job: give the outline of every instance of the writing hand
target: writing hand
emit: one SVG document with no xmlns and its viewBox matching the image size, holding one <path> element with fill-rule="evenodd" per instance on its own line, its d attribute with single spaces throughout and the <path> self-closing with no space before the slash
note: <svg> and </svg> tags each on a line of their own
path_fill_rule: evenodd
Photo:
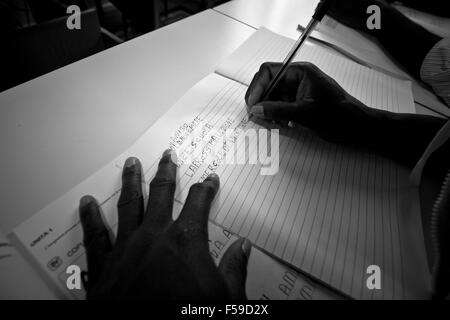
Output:
<svg viewBox="0 0 450 320">
<path fill-rule="evenodd" d="M 281 63 L 272 63 L 268 62 L 261 65 L 260 69 L 251 82 L 245 98 L 250 111 L 254 116 L 267 119 L 286 121 L 292 121 L 316 131 L 320 135 L 329 140 L 351 142 L 364 125 L 365 120 L 366 106 L 346 92 L 336 81 L 324 73 L 313 64 L 300 62 L 292 63 L 271 93 L 266 101 L 261 101 L 265 90 L 281 66 Z"/>
</svg>

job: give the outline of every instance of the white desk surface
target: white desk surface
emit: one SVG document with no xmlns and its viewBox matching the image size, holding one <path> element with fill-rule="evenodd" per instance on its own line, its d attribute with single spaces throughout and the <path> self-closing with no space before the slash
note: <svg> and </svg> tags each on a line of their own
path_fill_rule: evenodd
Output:
<svg viewBox="0 0 450 320">
<path fill-rule="evenodd" d="M 216 7 L 213 9 L 255 28 L 263 26 L 273 31 L 292 38 L 298 38 L 299 34 L 297 30 L 298 23 L 306 27 L 313 14 L 319 0 L 233 0 Z"/>
<path fill-rule="evenodd" d="M 145 35 L 60 69 L 4 92 L 0 94 L 0 144 L 1 148 L 0 175 L 2 179 L 0 197 L 0 230 L 6 234 L 14 227 L 63 194 L 124 151 L 192 86 L 205 76 L 213 72 L 216 66 L 250 36 L 255 30 L 210 9 L 201 13 Z"/>
<path fill-rule="evenodd" d="M 256 29 L 263 26 L 273 31 L 294 39 L 298 38 L 299 34 L 297 30 L 298 24 L 306 26 L 310 20 L 312 15 L 319 0 L 234 0 L 223 4 L 214 8 L 214 10 L 232 18 Z M 413 90 L 414 97 L 420 100 L 423 104 L 427 105 L 443 114 L 450 115 L 450 110 L 436 99 L 429 91 L 414 85 Z M 416 103 L 416 113 L 438 116 L 440 115 Z"/>
</svg>

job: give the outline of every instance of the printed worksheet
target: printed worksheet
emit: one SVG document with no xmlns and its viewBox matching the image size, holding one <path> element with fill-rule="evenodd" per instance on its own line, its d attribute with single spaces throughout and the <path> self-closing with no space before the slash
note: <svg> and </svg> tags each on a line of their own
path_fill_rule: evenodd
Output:
<svg viewBox="0 0 450 320">
<path fill-rule="evenodd" d="M 13 238 L 39 267 L 42 272 L 59 291 L 67 293 L 65 286 L 65 268 L 71 264 L 85 265 L 81 229 L 77 209 L 79 198 L 86 194 L 93 194 L 99 201 L 106 219 L 113 230 L 117 225 L 116 205 L 119 196 L 122 165 L 127 157 L 136 156 L 143 162 L 145 177 L 143 183 L 146 189 L 154 175 L 162 152 L 169 147 L 177 152 L 178 177 L 173 218 L 177 218 L 191 185 L 204 179 L 213 171 L 221 177 L 221 187 L 210 212 L 210 221 L 233 234 L 249 238 L 257 249 L 252 252 L 267 253 L 312 278 L 314 283 L 325 284 L 346 295 L 358 299 L 397 299 L 429 297 L 430 281 L 426 261 L 417 195 L 408 182 L 408 171 L 389 160 L 366 150 L 355 149 L 327 142 L 303 127 L 281 127 L 273 123 L 251 119 L 248 115 L 244 99 L 248 84 L 262 61 L 282 61 L 285 38 L 269 33 L 277 45 L 260 39 L 267 39 L 267 30 L 257 32 L 222 65 L 216 73 L 205 78 L 193 87 L 162 117 L 123 154 L 14 230 Z M 414 112 L 410 82 L 398 80 L 340 58 L 326 49 L 310 48 L 313 52 L 309 58 L 355 96 L 371 107 L 398 112 Z M 381 270 L 381 289 L 371 290 L 367 284 L 368 270 L 375 265 Z M 254 298 L 282 298 L 274 294 L 268 295 L 268 290 L 275 290 L 271 277 L 269 289 L 248 296 Z M 272 260 L 259 265 L 275 272 L 274 279 L 280 275 Z M 266 276 L 256 276 L 254 280 L 261 283 Z M 298 295 L 298 288 L 288 292 Z"/>
</svg>

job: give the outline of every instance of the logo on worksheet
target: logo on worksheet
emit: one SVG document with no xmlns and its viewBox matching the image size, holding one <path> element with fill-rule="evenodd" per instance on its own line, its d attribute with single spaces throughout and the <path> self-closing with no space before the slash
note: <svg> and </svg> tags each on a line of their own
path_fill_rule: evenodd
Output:
<svg viewBox="0 0 450 320">
<path fill-rule="evenodd" d="M 260 175 L 275 175 L 279 169 L 279 129 L 273 129 L 269 130 L 264 128 L 258 129 L 246 128 L 249 119 L 243 119 L 234 129 L 230 128 L 233 121 L 226 122 L 217 129 L 213 126 L 209 124 L 199 125 L 202 120 L 196 118 L 192 121 L 185 124 L 176 130 L 169 140 L 169 145 L 171 149 L 176 151 L 177 159 L 171 159 L 179 166 L 187 166 L 186 175 L 199 181 L 203 181 L 208 175 L 215 172 L 220 165 L 242 165 L 246 164 L 260 166 Z"/>
<path fill-rule="evenodd" d="M 63 262 L 61 258 L 57 256 L 56 256 L 50 260 L 47 265 L 47 266 L 51 271 L 55 271 L 56 270 L 61 266 Z"/>
<path fill-rule="evenodd" d="M 67 252 L 67 256 L 70 257 L 71 257 L 77 253 L 83 246 L 82 242 L 77 243 L 73 248 L 72 248 Z"/>
</svg>

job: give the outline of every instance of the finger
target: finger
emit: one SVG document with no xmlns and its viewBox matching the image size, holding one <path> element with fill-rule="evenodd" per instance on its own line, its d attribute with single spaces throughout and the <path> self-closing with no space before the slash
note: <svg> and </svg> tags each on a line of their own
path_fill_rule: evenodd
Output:
<svg viewBox="0 0 450 320">
<path fill-rule="evenodd" d="M 183 233 L 183 238 L 192 240 L 197 239 L 206 243 L 207 239 L 207 223 L 210 210 L 211 204 L 219 188 L 220 184 L 219 177 L 215 174 L 211 174 L 201 183 L 197 183 L 191 186 L 185 203 L 179 217 L 175 223 L 175 228 Z"/>
<path fill-rule="evenodd" d="M 227 250 L 224 254 L 219 265 L 219 270 L 223 276 L 229 288 L 232 299 L 238 300 L 242 300 L 246 299 L 245 286 L 247 274 L 247 267 L 251 249 L 251 244 L 249 240 L 244 238 L 235 241 Z"/>
<path fill-rule="evenodd" d="M 257 101 L 257 96 L 261 96 L 255 92 L 255 86 L 258 81 L 259 76 L 260 76 L 259 72 L 256 72 L 246 92 L 245 96 L 245 100 L 247 108 L 248 109 L 250 109 Z"/>
<path fill-rule="evenodd" d="M 307 106 L 307 104 L 301 105 L 297 103 L 273 102 L 265 101 L 267 102 L 261 102 L 251 108 L 250 113 L 258 118 L 264 119 L 268 119 L 280 121 L 297 121 L 297 119 L 302 112 L 302 108 Z"/>
<path fill-rule="evenodd" d="M 251 107 L 255 104 L 263 99 L 263 95 L 271 80 L 281 66 L 281 63 L 272 63 L 266 62 L 261 65 L 259 71 L 255 75 L 251 83 L 250 84 L 246 94 L 246 102 L 249 107 Z"/>
<path fill-rule="evenodd" d="M 120 197 L 118 203 L 118 214 L 119 220 L 118 224 L 117 243 L 119 246 L 123 244 L 137 228 L 140 224 L 142 220 L 144 208 L 142 188 L 142 167 L 139 160 L 133 157 L 131 157 L 126 160 L 122 174 L 122 187 Z"/>
<path fill-rule="evenodd" d="M 91 196 L 85 196 L 80 199 L 79 210 L 79 214 L 83 231 L 83 242 L 86 250 L 89 278 L 89 284 L 95 283 L 101 273 L 107 256 L 112 251 L 112 244 L 108 230 L 103 222 L 99 206 L 96 200 Z"/>
<path fill-rule="evenodd" d="M 163 154 L 158 166 L 158 170 L 154 178 L 150 184 L 150 190 L 146 214 L 144 220 L 145 228 L 154 234 L 164 230 L 172 221 L 172 213 L 175 189 L 176 189 L 176 173 L 177 169 L 176 162 L 176 153 L 170 149 L 167 149 Z"/>
</svg>

